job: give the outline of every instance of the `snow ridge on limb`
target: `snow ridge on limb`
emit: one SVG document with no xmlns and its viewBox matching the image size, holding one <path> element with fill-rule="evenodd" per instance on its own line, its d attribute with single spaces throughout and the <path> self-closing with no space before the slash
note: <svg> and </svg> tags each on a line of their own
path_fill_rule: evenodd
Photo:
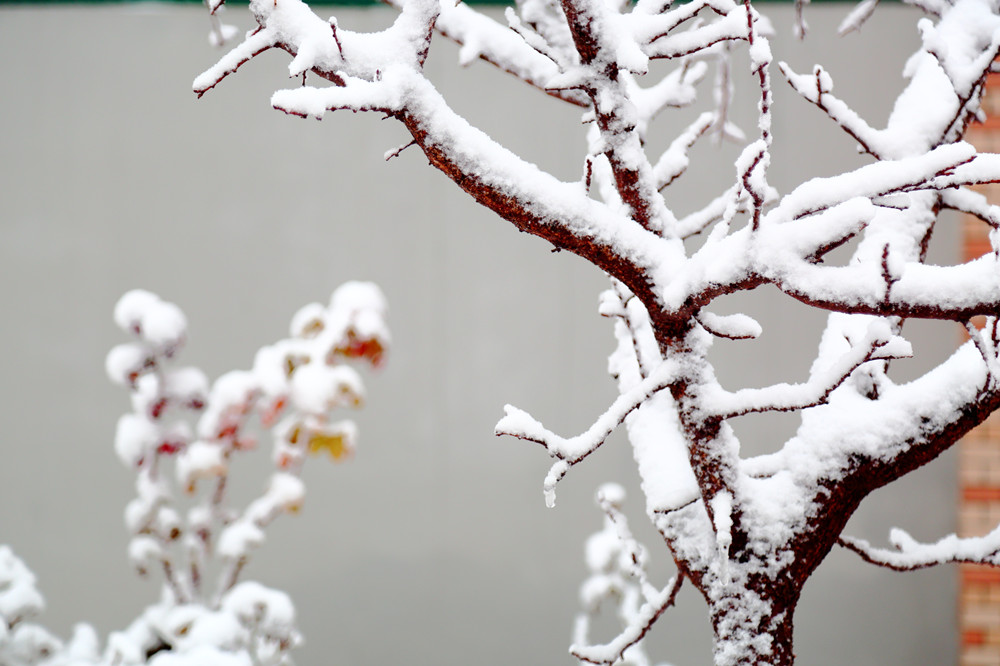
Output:
<svg viewBox="0 0 1000 666">
<path fill-rule="evenodd" d="M 960 538 L 952 534 L 932 544 L 920 544 L 903 530 L 897 528 L 892 530 L 889 538 L 895 550 L 875 548 L 868 541 L 846 536 L 839 538 L 838 544 L 856 553 L 869 563 L 899 571 L 909 571 L 947 563 L 980 564 L 1000 566 L 1000 525 L 985 536 Z"/>
<path fill-rule="evenodd" d="M 234 73 L 244 64 L 254 57 L 278 45 L 278 38 L 275 31 L 262 28 L 247 36 L 245 40 L 231 50 L 212 67 L 197 77 L 193 83 L 194 92 L 200 97 L 220 83 L 224 78 Z"/>
<path fill-rule="evenodd" d="M 943 191 L 941 195 L 941 205 L 946 208 L 977 217 L 990 226 L 994 230 L 1000 229 L 1000 206 L 990 203 L 983 194 L 964 188 L 956 188 Z"/>
</svg>

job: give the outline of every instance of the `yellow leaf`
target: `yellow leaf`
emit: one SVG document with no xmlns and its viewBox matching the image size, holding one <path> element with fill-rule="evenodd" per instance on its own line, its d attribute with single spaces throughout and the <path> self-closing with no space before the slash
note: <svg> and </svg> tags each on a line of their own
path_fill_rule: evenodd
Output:
<svg viewBox="0 0 1000 666">
<path fill-rule="evenodd" d="M 350 452 L 346 439 L 342 434 L 336 433 L 322 433 L 318 432 L 311 435 L 308 442 L 308 448 L 310 453 L 316 455 L 326 449 L 334 460 L 338 460 L 348 455 Z"/>
</svg>

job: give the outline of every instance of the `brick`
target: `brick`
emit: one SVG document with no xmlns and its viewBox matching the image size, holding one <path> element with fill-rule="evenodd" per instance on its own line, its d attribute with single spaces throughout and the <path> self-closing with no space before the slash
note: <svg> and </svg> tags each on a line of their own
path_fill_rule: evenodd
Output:
<svg viewBox="0 0 1000 666">
<path fill-rule="evenodd" d="M 962 497 L 963 501 L 967 502 L 1000 503 L 1000 486 L 988 485 L 977 485 L 966 487 L 962 489 Z"/>
<path fill-rule="evenodd" d="M 987 596 L 994 586 L 1000 588 L 1000 568 L 983 565 L 978 566 L 974 565 L 963 565 L 961 568 L 961 579 L 963 586 L 975 586 L 983 588 L 983 591 Z"/>
<path fill-rule="evenodd" d="M 984 645 L 986 642 L 986 632 L 978 629 L 970 629 L 962 632 L 961 637 L 961 643 L 963 646 L 978 645 Z"/>
<path fill-rule="evenodd" d="M 971 646 L 963 650 L 960 660 L 960 666 L 997 666 L 1000 662 L 1000 649 L 993 648 L 990 646 Z"/>
<path fill-rule="evenodd" d="M 961 610 L 960 617 L 961 626 L 971 629 L 989 630 L 1000 629 L 1000 610 L 995 605 L 989 604 L 969 604 Z"/>
</svg>

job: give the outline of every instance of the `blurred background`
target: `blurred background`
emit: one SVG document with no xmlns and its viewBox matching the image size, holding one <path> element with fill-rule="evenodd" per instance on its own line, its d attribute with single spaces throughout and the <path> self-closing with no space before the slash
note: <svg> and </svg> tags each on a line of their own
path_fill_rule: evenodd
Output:
<svg viewBox="0 0 1000 666">
<path fill-rule="evenodd" d="M 545 509 L 541 486 L 549 461 L 539 446 L 491 434 L 506 402 L 527 410 L 556 432 L 571 435 L 586 429 L 616 396 L 604 367 L 613 343 L 610 323 L 597 315 L 597 297 L 608 281 L 585 262 L 520 233 L 464 195 L 411 148 L 386 164 L 383 153 L 409 141 L 401 128 L 374 115 L 330 115 L 322 122 L 297 120 L 270 109 L 271 91 L 299 84 L 287 78 L 287 54 L 267 52 L 198 101 L 190 83 L 222 54 L 208 45 L 209 18 L 199 5 L 141 4 L 0 5 L 0 348 L 6 349 L 0 381 L 0 538 L 34 569 L 49 606 L 41 622 L 66 637 L 75 621 L 91 621 L 102 635 L 123 627 L 159 595 L 159 580 L 140 581 L 129 569 L 122 513 L 134 480 L 111 449 L 116 419 L 129 408 L 127 393 L 105 378 L 103 356 L 126 337 L 110 322 L 113 304 L 128 288 L 146 288 L 181 306 L 189 319 L 189 342 L 179 362 L 200 366 L 213 378 L 230 369 L 249 368 L 256 348 L 285 336 L 292 313 L 349 279 L 374 280 L 388 297 L 394 342 L 385 369 L 364 375 L 370 397 L 356 417 L 361 432 L 357 455 L 347 463 L 309 460 L 305 510 L 277 522 L 245 575 L 291 594 L 306 641 L 297 663 L 360 666 L 395 664 L 574 664 L 567 651 L 584 569 L 583 541 L 603 523 L 593 495 L 603 481 L 619 481 L 630 491 L 625 506 L 635 533 L 650 548 L 654 583 L 670 578 L 669 556 L 646 521 L 630 451 L 620 434 L 560 483 L 556 508 Z M 796 648 L 802 666 L 956 663 L 955 571 L 948 568 L 905 574 L 870 567 L 850 553 L 834 551 L 807 586 L 797 615 Z M 807 9 L 811 32 L 803 43 L 792 38 L 792 5 L 764 5 L 775 26 L 772 51 L 801 73 L 821 61 L 835 78 L 837 92 L 874 126 L 883 124 L 902 85 L 902 65 L 917 45 L 915 9 L 881 5 L 862 33 L 836 38 L 836 27 L 852 5 L 826 2 Z M 503 144 L 566 181 L 581 178 L 585 146 L 579 112 L 482 64 L 458 68 L 456 47 L 437 36 L 428 65 L 429 76 L 459 112 Z M 718 311 L 744 311 L 766 327 L 759 341 L 715 345 L 718 375 L 729 389 L 804 379 L 823 324 L 823 315 L 767 291 L 721 302 Z M 951 454 L 866 500 L 847 532 L 883 544 L 892 525 L 930 541 L 955 530 L 956 472 Z M 851 140 L 782 83 L 775 68 L 774 147 L 770 182 L 785 193 L 804 179 L 863 164 Z M 681 666 L 710 664 L 709 623 L 701 598 L 688 587 L 646 640 L 651 658 Z M 728 185 L 737 148 L 704 143 L 668 200 L 680 213 L 693 210 Z M 907 324 L 919 360 L 896 364 L 904 379 L 942 359 L 960 340 L 955 326 Z M 753 415 L 735 424 L 747 455 L 774 450 L 795 430 L 793 420 Z M 745 61 L 736 60 L 736 122 L 749 134 L 755 130 L 756 97 Z M 395 15 L 388 8 L 323 8 L 348 30 L 386 27 Z M 651 132 L 650 145 L 664 147 L 703 107 L 668 113 Z M 266 484 L 267 441 L 241 474 L 247 499 Z M 932 249 L 939 264 L 958 260 L 958 227 L 942 223 Z M 224 19 L 243 30 L 252 27 L 245 5 L 233 4 Z M 701 85 L 702 100 L 711 100 L 711 75 Z"/>
</svg>

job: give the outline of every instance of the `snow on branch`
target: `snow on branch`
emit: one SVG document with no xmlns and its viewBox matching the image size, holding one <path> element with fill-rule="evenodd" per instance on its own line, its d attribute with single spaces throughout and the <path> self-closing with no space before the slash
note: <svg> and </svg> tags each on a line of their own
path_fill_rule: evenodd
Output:
<svg viewBox="0 0 1000 666">
<path fill-rule="evenodd" d="M 651 397 L 668 386 L 674 379 L 675 367 L 670 363 L 662 363 L 631 390 L 621 394 L 586 432 L 568 439 L 552 433 L 528 413 L 510 405 L 505 406 L 505 416 L 495 425 L 495 434 L 499 436 L 506 435 L 541 444 L 556 461 L 545 480 L 545 494 L 547 506 L 555 505 L 554 487 L 573 465 L 577 464 L 599 448 L 615 429 L 624 422 L 626 417 Z"/>
<path fill-rule="evenodd" d="M 874 12 L 878 4 L 879 0 L 863 0 L 856 4 L 854 9 L 844 18 L 838 27 L 838 35 L 843 36 L 851 32 L 860 30 L 863 25 Z"/>
<path fill-rule="evenodd" d="M 878 132 L 868 125 L 866 121 L 844 102 L 832 94 L 833 86 L 832 77 L 819 65 L 815 66 L 811 75 L 801 75 L 794 73 L 786 63 L 780 61 L 779 68 L 791 87 L 806 100 L 811 102 L 823 111 L 846 132 L 855 139 L 864 151 L 880 159 L 883 152 L 879 143 Z"/>
<path fill-rule="evenodd" d="M 959 25 L 954 21 L 940 21 L 936 24 L 928 18 L 920 20 L 917 25 L 925 51 L 933 56 L 952 85 L 959 99 L 968 100 L 1000 50 L 1000 19 L 987 2 L 968 5 Z M 975 39 L 974 43 L 962 43 L 970 38 Z M 970 34 L 970 28 L 974 28 L 974 34 Z"/>
<path fill-rule="evenodd" d="M 985 536 L 960 538 L 952 534 L 932 544 L 920 544 L 902 529 L 893 529 L 890 533 L 890 542 L 896 550 L 877 548 L 865 540 L 844 536 L 838 538 L 838 544 L 856 553 L 867 562 L 898 571 L 909 571 L 947 563 L 982 564 L 996 566 L 1000 566 L 1000 525 Z"/>
<path fill-rule="evenodd" d="M 1000 206 L 990 203 L 984 195 L 978 192 L 964 188 L 947 189 L 941 193 L 941 203 L 943 207 L 971 215 L 978 218 L 995 230 L 1000 229 Z"/>
<path fill-rule="evenodd" d="M 694 102 L 697 95 L 696 86 L 706 75 L 709 66 L 704 60 L 684 59 L 677 68 L 652 86 L 645 88 L 636 85 L 631 92 L 632 100 L 639 112 L 641 133 L 645 136 L 648 125 L 662 112 L 668 108 L 679 108 L 688 106 Z M 720 115 L 717 111 L 716 116 Z"/>
<path fill-rule="evenodd" d="M 710 333 L 717 337 L 735 340 L 756 339 L 762 332 L 762 327 L 755 319 L 743 314 L 735 314 L 722 316 L 703 310 L 697 314 L 698 323 Z"/>
<path fill-rule="evenodd" d="M 952 11 L 953 4 L 929 2 L 910 2 L 941 18 L 936 23 L 926 18 L 917 23 L 923 47 L 907 63 L 903 75 L 911 81 L 898 98 L 885 130 L 874 130 L 840 100 L 832 95 L 832 78 L 818 65 L 811 75 L 796 75 L 782 63 L 782 71 L 794 89 L 825 112 L 857 141 L 863 150 L 882 160 L 916 154 L 960 139 L 968 124 L 979 113 L 979 102 L 985 77 L 1000 50 L 1000 19 L 989 2 L 966 2 Z M 874 6 L 863 2 L 842 27 L 858 26 Z"/>
<path fill-rule="evenodd" d="M 961 142 L 938 147 L 926 153 L 897 160 L 885 160 L 863 166 L 853 171 L 830 177 L 814 178 L 800 185 L 783 197 L 777 206 L 765 215 L 764 223 L 783 223 L 810 215 L 850 199 L 859 197 L 876 198 L 895 193 L 927 188 L 942 189 L 979 181 L 974 179 L 986 177 L 995 178 L 1000 176 L 1000 166 L 981 161 L 976 156 L 976 149 L 967 143 Z M 957 175 L 958 167 L 975 159 L 979 168 Z M 943 181 L 946 176 L 951 180 Z"/>
<path fill-rule="evenodd" d="M 695 143 L 717 123 L 717 114 L 710 112 L 705 112 L 682 132 L 663 153 L 655 165 L 653 171 L 658 190 L 662 190 L 672 184 L 674 180 L 681 176 L 689 165 L 689 158 L 688 153 Z"/>
<path fill-rule="evenodd" d="M 195 79 L 194 90 L 200 97 L 251 58 L 270 48 L 279 47 L 294 55 L 289 67 L 289 77 L 296 77 L 309 70 L 341 87 L 348 76 L 374 83 L 387 70 L 393 68 L 420 69 L 426 57 L 431 28 L 437 16 L 438 4 L 435 0 L 416 0 L 407 3 L 390 28 L 381 32 L 366 34 L 341 29 L 335 19 L 327 21 L 320 18 L 301 0 L 284 0 L 279 3 L 255 0 L 250 7 L 261 26 L 213 66 Z"/>
<path fill-rule="evenodd" d="M 729 224 L 735 216 L 748 211 L 750 199 L 740 184 L 736 183 L 699 210 L 697 210 L 678 220 L 677 228 L 679 237 L 686 239 L 701 233 L 711 225 L 724 220 L 724 229 L 728 230 Z"/>
<path fill-rule="evenodd" d="M 265 28 L 260 28 L 231 50 L 212 67 L 194 79 L 193 87 L 196 94 L 200 97 L 220 83 L 224 78 L 234 73 L 244 64 L 254 57 L 278 44 L 276 31 Z"/>
<path fill-rule="evenodd" d="M 944 14 L 951 4 L 948 0 L 904 0 L 905 3 L 918 8 L 922 11 L 929 15 L 939 18 Z"/>
<path fill-rule="evenodd" d="M 616 353 L 609 360 L 609 371 L 617 378 L 628 383 L 629 387 L 647 378 L 651 369 L 658 366 L 662 361 L 662 357 L 657 347 L 650 324 L 648 314 L 641 303 L 620 281 L 612 280 L 612 288 L 601 293 L 599 311 L 602 316 L 616 319 L 615 334 L 624 353 Z"/>
<path fill-rule="evenodd" d="M 783 383 L 760 389 L 743 389 L 733 393 L 726 392 L 713 396 L 706 396 L 706 403 L 714 414 L 723 418 L 730 418 L 754 412 L 777 411 L 796 411 L 824 404 L 832 392 L 846 380 L 857 368 L 870 361 L 906 358 L 912 356 L 912 349 L 909 343 L 902 338 L 893 334 L 888 323 L 880 319 L 874 319 L 870 324 L 864 339 L 852 344 L 849 351 L 827 367 L 820 369 L 813 368 L 808 381 L 802 384 L 791 384 Z"/>
<path fill-rule="evenodd" d="M 962 322 L 1000 307 L 1000 263 L 992 253 L 965 264 L 954 266 L 935 266 L 908 261 L 898 277 L 891 277 L 891 292 L 880 266 L 848 266 L 844 267 L 800 266 L 797 270 L 779 274 L 771 273 L 768 279 L 786 293 L 812 306 L 849 313 L 950 320 Z M 823 272 L 838 274 L 842 281 L 838 287 L 821 284 Z"/>
<path fill-rule="evenodd" d="M 745 7 L 736 3 L 714 0 L 701 3 L 695 2 L 686 8 L 682 8 L 653 19 L 647 16 L 633 15 L 634 34 L 637 41 L 646 44 L 645 51 L 650 58 L 675 58 L 692 54 L 702 51 L 722 42 L 748 39 L 747 31 L 748 21 Z M 674 33 L 675 28 L 687 21 L 704 7 L 708 7 L 721 16 L 717 20 L 695 25 L 687 31 Z"/>
<path fill-rule="evenodd" d="M 810 273 L 829 269 L 815 264 L 823 255 L 847 241 L 864 228 L 874 216 L 875 208 L 869 200 L 861 197 L 849 199 L 818 211 L 793 224 L 772 224 L 774 210 L 769 212 L 758 229 L 748 227 L 729 233 L 730 222 L 738 212 L 752 207 L 749 195 L 740 196 L 741 185 L 730 189 L 728 201 L 722 200 L 715 210 L 706 212 L 718 213 L 720 217 L 705 243 L 677 270 L 670 283 L 663 288 L 661 298 L 667 306 L 681 310 L 690 306 L 691 301 L 706 303 L 716 296 L 770 281 L 780 286 L 800 280 L 809 285 L 824 285 L 834 289 L 843 287 L 844 283 L 805 279 Z M 710 315 L 702 323 L 709 331 L 713 330 L 713 320 Z M 734 336 L 740 338 L 753 337 L 751 328 Z M 861 265 L 852 270 L 865 271 L 868 267 Z M 859 283 L 868 288 L 869 283 Z M 703 217 L 700 222 L 710 221 Z"/>
<path fill-rule="evenodd" d="M 271 99 L 271 104 L 274 109 L 299 117 L 321 119 L 326 112 L 340 110 L 365 111 L 376 111 L 389 114 L 395 113 L 401 109 L 402 103 L 399 91 L 403 89 L 396 80 L 403 81 L 402 72 L 389 69 L 374 82 L 341 75 L 343 86 L 318 88 L 304 86 L 299 88 L 275 91 Z"/>
<path fill-rule="evenodd" d="M 662 613 L 673 604 L 684 578 L 679 572 L 661 591 L 650 583 L 645 569 L 647 557 L 646 549 L 633 537 L 621 508 L 625 498 L 625 491 L 617 484 L 610 483 L 602 486 L 597 492 L 597 501 L 605 514 L 604 528 L 589 538 L 586 545 L 586 562 L 591 573 L 581 586 L 580 595 L 584 611 L 577 616 L 574 631 L 574 642 L 569 652 L 581 661 L 596 664 L 614 664 L 624 659 L 630 663 L 648 664 L 640 643 Z M 605 602 L 617 603 L 617 614 L 623 625 L 623 631 L 607 644 L 591 645 L 589 637 L 591 623 Z"/>
<path fill-rule="evenodd" d="M 547 89 L 547 82 L 559 72 L 559 49 L 539 35 L 540 43 L 535 43 L 525 38 L 526 31 L 512 30 L 463 3 L 443 2 L 434 29 L 460 45 L 459 59 L 462 65 L 468 65 L 477 59 L 485 61 L 535 87 L 545 90 L 550 94 L 578 106 L 587 105 L 586 96 L 576 91 L 555 91 Z M 404 3 L 400 0 L 387 0 L 395 8 L 401 8 Z M 511 28 L 519 24 L 511 21 Z"/>
<path fill-rule="evenodd" d="M 998 320 L 994 315 L 986 318 L 985 326 L 980 330 L 970 321 L 965 321 L 965 329 L 978 350 L 986 366 L 987 382 L 986 388 L 995 387 L 1000 383 L 1000 346 L 1000 339 L 998 339 Z"/>
</svg>

